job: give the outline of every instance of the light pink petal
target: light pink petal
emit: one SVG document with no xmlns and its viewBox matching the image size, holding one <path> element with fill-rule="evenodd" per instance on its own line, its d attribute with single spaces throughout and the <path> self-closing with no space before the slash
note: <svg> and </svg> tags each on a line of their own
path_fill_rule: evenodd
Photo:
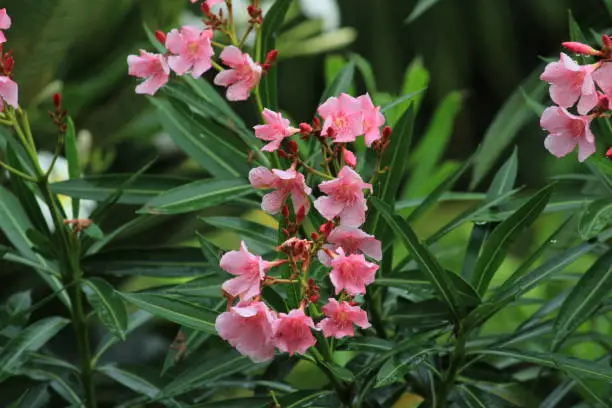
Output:
<svg viewBox="0 0 612 408">
<path fill-rule="evenodd" d="M 563 132 L 568 127 L 571 122 L 572 118 L 565 110 L 556 106 L 552 106 L 545 109 L 541 117 L 540 122 L 540 126 L 545 129 L 551 133 L 556 133 Z"/>
<path fill-rule="evenodd" d="M 583 138 L 579 140 L 578 145 L 579 148 L 578 153 L 578 158 L 579 162 L 583 162 L 589 157 L 596 152 L 596 147 L 595 143 L 591 143 L 584 138 Z"/>
<path fill-rule="evenodd" d="M 0 44 L 6 43 L 7 39 L 4 33 L 0 30 Z"/>
<path fill-rule="evenodd" d="M 330 197 L 323 196 L 315 200 L 314 205 L 317 210 L 322 216 L 328 220 L 332 220 L 344 209 L 344 204 Z"/>
<path fill-rule="evenodd" d="M 226 253 L 221 257 L 220 262 L 220 267 L 227 272 L 234 275 L 242 275 L 247 267 L 252 262 L 254 257 L 249 255 L 248 252 L 246 253 L 242 250 L 238 251 L 234 250 Z"/>
<path fill-rule="evenodd" d="M 0 76 L 0 100 L 4 99 L 3 100 L 10 105 L 16 109 L 18 108 L 18 84 L 12 80 L 8 77 L 4 76 Z"/>
<path fill-rule="evenodd" d="M 144 94 L 153 95 L 162 87 L 168 82 L 168 76 L 152 76 L 147 79 L 136 87 L 136 94 Z"/>
<path fill-rule="evenodd" d="M 11 26 L 11 19 L 7 12 L 5 8 L 1 8 L 3 9 L 0 9 L 0 29 L 4 29 L 5 30 L 10 28 Z"/>
<path fill-rule="evenodd" d="M 184 42 L 178 29 L 173 29 L 167 34 L 166 39 L 165 46 L 171 53 L 178 54 L 181 52 L 184 45 Z"/>
<path fill-rule="evenodd" d="M 184 75 L 192 67 L 192 63 L 179 55 L 180 56 L 168 56 L 168 64 L 173 71 L 178 75 Z"/>
<path fill-rule="evenodd" d="M 380 261 L 382 258 L 382 249 L 381 242 L 375 238 L 371 238 L 363 241 L 361 247 L 361 251 L 366 255 L 376 260 Z"/>
<path fill-rule="evenodd" d="M 574 105 L 580 96 L 580 92 L 572 86 L 564 83 L 565 84 L 552 84 L 549 89 L 551 98 L 555 103 L 564 108 L 568 108 Z"/>
<path fill-rule="evenodd" d="M 366 213 L 367 207 L 364 201 L 358 202 L 351 206 L 344 207 L 343 211 L 339 214 L 340 220 L 340 224 L 344 226 L 353 227 L 358 227 L 364 223 L 366 218 Z"/>
<path fill-rule="evenodd" d="M 277 190 L 272 192 L 265 195 L 262 200 L 261 209 L 270 214 L 276 214 L 280 211 L 285 200 L 288 194 L 281 190 Z"/>
<path fill-rule="evenodd" d="M 280 148 L 281 140 L 274 140 L 269 143 L 265 145 L 261 148 L 262 151 L 273 152 Z"/>
<path fill-rule="evenodd" d="M 272 172 L 281 180 L 286 181 L 295 180 L 297 176 L 297 172 L 295 170 L 291 170 L 291 169 L 287 170 L 273 169 Z"/>
<path fill-rule="evenodd" d="M 547 136 L 544 142 L 545 148 L 550 152 L 557 157 L 563 157 L 570 153 L 576 146 L 576 141 L 573 137 L 569 137 L 558 135 L 552 134 Z"/>
<path fill-rule="evenodd" d="M 277 129 L 273 126 L 265 124 L 267 125 L 256 125 L 253 127 L 255 131 L 255 136 L 261 140 L 270 141 L 281 139 L 282 141 L 282 136 L 279 136 Z"/>
<path fill-rule="evenodd" d="M 240 77 L 236 70 L 229 69 L 218 73 L 215 77 L 213 81 L 215 85 L 222 86 L 228 86 L 240 80 Z"/>
<path fill-rule="evenodd" d="M 362 310 L 358 310 L 354 315 L 353 323 L 358 326 L 364 329 L 371 327 L 371 325 L 368 320 L 367 313 Z"/>
<path fill-rule="evenodd" d="M 244 306 L 238 307 L 240 306 L 235 306 L 231 309 L 238 315 L 242 317 L 252 317 L 257 315 L 258 311 L 255 307 L 248 306 Z"/>
<path fill-rule="evenodd" d="M 193 78 L 198 78 L 200 77 L 212 67 L 210 57 L 203 59 L 197 61 L 193 66 L 192 72 L 191 74 Z"/>
<path fill-rule="evenodd" d="M 241 101 L 246 100 L 249 98 L 251 87 L 247 81 L 241 80 L 232 85 L 229 86 L 227 91 L 226 96 L 229 101 Z"/>
<path fill-rule="evenodd" d="M 318 107 L 317 111 L 321 117 L 327 121 L 328 117 L 331 117 L 334 113 L 338 111 L 339 107 L 339 103 L 338 98 L 334 97 L 330 97 L 321 105 Z M 328 126 L 329 128 L 329 123 Z M 324 128 L 325 130 L 325 125 Z"/>
<path fill-rule="evenodd" d="M 224 64 L 234 68 L 243 64 L 244 62 L 243 53 L 237 47 L 233 46 L 226 46 L 220 55 L 220 57 Z"/>
<path fill-rule="evenodd" d="M 255 275 L 242 275 L 224 282 L 222 286 L 222 289 L 229 294 L 235 297 L 239 296 L 241 300 L 249 300 L 256 296 L 260 295 L 261 288 L 260 287 L 261 280 Z"/>
<path fill-rule="evenodd" d="M 581 70 L 581 66 L 575 61 L 566 54 L 564 53 L 560 53 L 560 60 L 565 68 L 566 69 L 570 71 L 574 71 L 576 72 Z"/>
<path fill-rule="evenodd" d="M 362 106 L 361 101 L 343 92 L 338 98 L 339 102 L 339 109 L 343 112 L 347 114 L 354 114 L 356 113 L 361 114 Z"/>
<path fill-rule="evenodd" d="M 254 188 L 261 189 L 265 189 L 273 187 L 278 178 L 274 173 L 265 167 L 262 166 L 251 169 L 248 177 L 251 184 Z"/>
<path fill-rule="evenodd" d="M 592 76 L 595 81 L 608 96 L 612 96 L 612 63 L 605 63 L 599 68 L 593 72 Z"/>
<path fill-rule="evenodd" d="M 380 128 L 376 127 L 374 127 L 365 133 L 365 143 L 367 147 L 370 147 L 374 141 L 379 140 L 381 137 L 381 133 Z"/>
<path fill-rule="evenodd" d="M 579 114 L 584 115 L 588 114 L 598 103 L 599 99 L 596 92 L 588 94 L 583 94 L 580 98 L 577 106 L 577 110 Z"/>
<path fill-rule="evenodd" d="M 309 212 L 310 206 L 310 201 L 307 194 L 302 190 L 294 187 L 291 191 L 291 197 L 293 206 L 296 211 L 303 207 L 306 215 Z"/>
</svg>

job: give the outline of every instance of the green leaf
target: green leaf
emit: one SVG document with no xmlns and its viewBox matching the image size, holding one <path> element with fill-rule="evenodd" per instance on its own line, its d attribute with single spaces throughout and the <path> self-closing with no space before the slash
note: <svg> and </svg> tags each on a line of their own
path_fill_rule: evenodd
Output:
<svg viewBox="0 0 612 408">
<path fill-rule="evenodd" d="M 160 248 L 125 248 L 106 251 L 85 258 L 83 262 L 84 269 L 99 274 L 118 276 L 140 276 L 163 277 L 185 277 L 203 274 L 210 265 L 208 261 L 204 259 L 200 250 L 194 247 L 162 247 Z"/>
<path fill-rule="evenodd" d="M 406 18 L 405 23 L 411 23 L 427 11 L 436 4 L 440 0 L 418 0 L 418 1 L 412 10 L 409 16 Z"/>
<path fill-rule="evenodd" d="M 269 406 L 273 401 L 271 397 L 263 396 L 252 396 L 254 397 L 234 398 L 217 400 L 200 404 L 192 405 L 191 408 L 261 408 Z"/>
<path fill-rule="evenodd" d="M 516 407 L 516 405 L 512 404 L 508 401 L 494 394 L 485 391 L 476 387 L 472 387 L 467 385 L 461 385 L 459 388 L 459 394 L 463 401 L 460 401 L 466 404 L 465 406 L 469 408 L 503 408 Z"/>
<path fill-rule="evenodd" d="M 48 391 L 48 386 L 45 384 L 41 384 L 27 390 L 19 399 L 19 400 L 9 406 L 9 408 L 42 408 L 48 406 L 50 398 L 50 395 Z"/>
<path fill-rule="evenodd" d="M 331 84 L 327 87 L 321 97 L 320 104 L 326 101 L 328 98 L 338 96 L 340 93 L 347 92 L 353 81 L 355 69 L 355 63 L 353 60 L 349 60 L 349 61 L 345 66 L 338 74 Z"/>
<path fill-rule="evenodd" d="M 473 282 L 476 289 L 479 294 L 484 295 L 495 273 L 503 261 L 510 246 L 518 237 L 521 233 L 533 223 L 544 209 L 552 193 L 553 185 L 549 185 L 538 192 L 526 203 L 511 216 L 494 229 L 484 246 L 481 254 L 475 266 Z"/>
<path fill-rule="evenodd" d="M 104 239 L 104 233 L 100 227 L 97 224 L 93 223 L 83 230 L 84 234 L 90 238 L 94 239 L 95 240 L 100 240 Z"/>
<path fill-rule="evenodd" d="M 531 352 L 508 349 L 481 349 L 477 350 L 468 351 L 468 354 L 472 354 L 490 356 L 496 356 L 513 359 L 542 366 L 569 372 L 581 376 L 602 380 L 608 382 L 612 381 L 612 368 L 606 364 L 600 364 L 592 361 L 574 358 L 552 353 L 543 353 Z"/>
<path fill-rule="evenodd" d="M 69 179 L 78 179 L 81 175 L 81 167 L 78 156 L 76 133 L 75 127 L 72 119 L 69 115 L 66 119 L 67 129 L 65 135 L 65 154 L 68 164 L 68 169 Z M 78 217 L 80 204 L 79 199 L 75 200 L 72 200 L 72 213 L 76 217 Z"/>
<path fill-rule="evenodd" d="M 261 53 L 258 57 L 260 62 L 264 62 L 267 53 L 275 48 L 276 38 L 279 33 L 290 5 L 292 4 L 292 0 L 277 0 L 268 11 L 262 25 L 260 34 L 261 48 Z M 263 106 L 274 111 L 278 111 L 277 88 L 277 68 L 275 63 L 268 72 L 263 76 L 259 85 Z"/>
<path fill-rule="evenodd" d="M 127 338 L 125 332 L 127 330 L 128 318 L 124 302 L 116 293 L 113 287 L 101 278 L 92 277 L 83 282 L 82 288 L 86 295 L 89 303 L 98 315 L 99 319 L 109 331 L 111 333 L 123 341 Z"/>
<path fill-rule="evenodd" d="M 529 120 L 534 117 L 530 107 L 525 104 L 524 99 L 523 92 L 528 95 L 532 99 L 538 101 L 546 94 L 547 88 L 547 84 L 539 79 L 542 69 L 538 67 L 534 71 L 523 83 L 521 87 L 513 93 L 500 110 L 484 135 L 483 142 L 481 147 L 477 154 L 472 176 L 471 189 L 480 183 L 494 165 L 500 155 L 512 142 L 518 133 Z"/>
<path fill-rule="evenodd" d="M 321 364 L 325 367 L 326 370 L 338 380 L 350 383 L 354 381 L 354 375 L 352 371 L 347 368 L 340 365 L 332 361 L 332 362 L 323 361 Z"/>
<path fill-rule="evenodd" d="M 446 272 L 441 266 L 427 247 L 422 244 L 414 232 L 406 222 L 400 217 L 393 214 L 391 209 L 377 198 L 372 198 L 372 203 L 398 237 L 399 237 L 414 259 L 422 272 L 426 274 L 427 278 L 431 283 L 435 291 L 441 299 L 445 302 L 455 319 L 458 319 L 461 315 L 461 306 L 457 298 L 456 293 Z"/>
<path fill-rule="evenodd" d="M 404 198 L 415 197 L 427 194 L 430 188 L 427 181 L 437 169 L 438 163 L 442 158 L 453 131 L 456 118 L 462 108 L 464 96 L 461 92 L 456 91 L 450 93 L 445 97 L 437 108 L 428 126 L 427 130 L 410 158 L 409 165 L 412 170 L 409 183 L 407 188 L 403 195 Z"/>
<path fill-rule="evenodd" d="M 376 95 L 377 93 L 376 81 L 373 69 L 370 63 L 365 58 L 358 54 L 351 54 L 351 58 L 355 63 L 362 76 L 367 92 L 371 95 Z"/>
<path fill-rule="evenodd" d="M 66 319 L 58 317 L 48 317 L 40 320 L 29 326 L 15 337 L 4 347 L 0 353 L 0 380 L 8 378 L 12 373 L 24 363 L 28 356 L 29 352 L 36 351 L 44 345 L 70 322 Z"/>
<path fill-rule="evenodd" d="M 604 300 L 609 294 L 612 287 L 612 251 L 608 251 L 605 255 L 601 256 L 595 263 L 580 279 L 564 302 L 555 320 L 554 326 L 555 330 L 555 337 L 552 344 L 552 349 L 557 349 L 560 344 L 598 309 Z"/>
<path fill-rule="evenodd" d="M 150 293 L 119 293 L 125 300 L 146 311 L 154 315 L 173 322 L 198 330 L 216 334 L 215 327 L 215 320 L 217 316 L 217 312 L 200 305 L 186 301 L 176 297 Z"/>
<path fill-rule="evenodd" d="M 279 405 L 285 408 L 292 408 L 313 407 L 322 406 L 318 404 L 326 403 L 330 399 L 336 397 L 332 391 L 324 390 L 302 390 L 282 396 L 278 400 Z M 333 406 L 339 406 L 336 402 Z M 322 405 L 326 407 L 330 405 Z"/>
<path fill-rule="evenodd" d="M 148 312 L 141 310 L 136 311 L 136 312 L 129 316 L 128 321 L 127 328 L 124 333 L 127 335 L 133 332 L 133 331 L 151 320 L 153 316 Z M 100 342 L 98 346 L 94 357 L 92 362 L 92 366 L 95 366 L 100 357 L 111 347 L 119 341 L 117 337 L 108 333 Z"/>
<path fill-rule="evenodd" d="M 160 387 L 154 383 L 151 379 L 145 378 L 141 375 L 127 370 L 122 367 L 112 364 L 97 368 L 97 370 L 112 379 L 130 389 L 140 394 L 148 396 L 150 398 L 156 398 L 161 391 Z"/>
<path fill-rule="evenodd" d="M 608 199 L 602 199 L 589 203 L 581 214 L 579 221 L 578 230 L 582 239 L 587 240 L 596 236 L 604 230 L 612 221 L 612 205 Z"/>
<path fill-rule="evenodd" d="M 248 246 L 255 252 L 262 253 L 271 251 L 277 244 L 277 230 L 259 223 L 246 220 L 240 218 L 216 216 L 218 217 L 210 217 L 200 218 L 203 222 L 221 230 L 228 230 L 237 233 L 240 237 L 246 241 Z"/>
<path fill-rule="evenodd" d="M 518 159 L 517 148 L 515 147 L 512 154 L 496 174 L 487 192 L 486 201 L 492 201 L 504 195 L 512 190 L 516 182 L 518 167 Z"/>
<path fill-rule="evenodd" d="M 76 372 L 57 367 L 50 367 L 41 365 L 33 368 L 28 368 L 24 367 L 18 370 L 18 374 L 31 378 L 35 380 L 48 382 L 53 390 L 72 406 L 77 407 L 81 407 L 85 406 L 82 397 L 82 387 L 75 377 Z"/>
<path fill-rule="evenodd" d="M 210 179 L 193 182 L 170 190 L 149 201 L 145 206 L 137 211 L 140 213 L 163 214 L 178 214 L 197 211 L 214 206 L 222 204 L 253 192 L 251 185 L 243 179 L 239 178 L 233 179 Z"/>
<path fill-rule="evenodd" d="M 69 196 L 75 198 L 85 199 L 97 201 L 104 201 L 111 197 L 116 191 L 119 186 L 123 185 L 132 175 L 126 175 L 117 174 L 115 175 L 99 175 L 73 179 L 56 183 L 52 183 L 51 187 L 54 193 Z M 142 205 L 168 190 L 179 187 L 195 180 L 184 178 L 160 175 L 142 175 L 135 181 L 123 189 L 120 197 L 118 199 L 116 203 Z"/>
<path fill-rule="evenodd" d="M 404 378 L 403 377 L 419 365 L 426 356 L 421 354 L 417 354 L 400 360 L 393 358 L 388 359 L 382 366 L 377 374 L 375 388 L 378 388 L 390 385 L 396 382 L 403 382 Z"/>
</svg>

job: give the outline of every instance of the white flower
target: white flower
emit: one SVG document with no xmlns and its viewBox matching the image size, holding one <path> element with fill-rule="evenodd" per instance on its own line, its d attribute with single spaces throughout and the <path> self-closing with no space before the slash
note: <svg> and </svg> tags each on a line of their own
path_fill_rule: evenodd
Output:
<svg viewBox="0 0 612 408">
<path fill-rule="evenodd" d="M 73 217 L 72 200 L 69 196 L 58 195 L 58 199 L 66 215 L 67 219 L 72 219 L 76 218 L 83 219 L 87 219 L 91 214 L 97 205 L 96 201 L 86 200 L 80 200 L 80 204 L 78 217 Z M 62 157 L 58 157 L 52 170 L 49 176 L 49 183 L 64 181 L 69 179 L 68 163 L 66 159 Z M 50 210 L 44 201 L 37 197 L 38 204 L 50 230 L 54 231 L 54 226 Z M 46 151 L 40 151 L 38 154 L 39 163 L 43 171 L 48 171 L 53 159 L 53 154 Z"/>
</svg>

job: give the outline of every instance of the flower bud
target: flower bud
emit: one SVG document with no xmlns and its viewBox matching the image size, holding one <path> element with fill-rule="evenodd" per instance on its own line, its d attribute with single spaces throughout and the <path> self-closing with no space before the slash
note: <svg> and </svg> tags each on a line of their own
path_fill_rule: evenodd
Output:
<svg viewBox="0 0 612 408">
<path fill-rule="evenodd" d="M 321 123 L 319 118 L 318 117 L 314 117 L 312 122 L 314 130 L 320 130 L 321 128 Z"/>
<path fill-rule="evenodd" d="M 326 222 L 320 226 L 319 231 L 324 237 L 326 237 L 330 234 L 333 227 L 334 226 L 332 222 Z"/>
<path fill-rule="evenodd" d="M 594 55 L 602 55 L 601 51 L 599 51 L 585 44 L 578 42 L 563 42 L 561 45 L 570 51 L 579 54 L 596 56 Z"/>
<path fill-rule="evenodd" d="M 289 214 L 289 209 L 287 205 L 285 203 L 282 208 L 282 216 L 286 219 L 288 218 L 290 213 Z"/>
<path fill-rule="evenodd" d="M 392 132 L 392 128 L 389 126 L 385 126 L 382 131 L 382 140 L 385 141 L 389 140 L 391 136 Z"/>
<path fill-rule="evenodd" d="M 289 158 L 289 156 L 284 150 L 280 149 L 277 150 L 277 155 L 282 158 Z"/>
<path fill-rule="evenodd" d="M 275 63 L 278 56 L 278 52 L 276 49 L 272 49 L 274 50 L 269 51 L 266 57 L 265 62 L 266 64 L 270 64 L 271 65 Z"/>
<path fill-rule="evenodd" d="M 354 169 L 356 167 L 357 163 L 357 159 L 354 153 L 351 151 L 343 147 L 342 156 L 343 154 L 343 159 L 346 164 L 347 165 Z"/>
<path fill-rule="evenodd" d="M 296 141 L 292 140 L 291 139 L 288 143 L 288 147 L 290 152 L 294 154 L 295 154 L 299 151 L 299 147 Z"/>
<path fill-rule="evenodd" d="M 57 111 L 58 109 L 58 112 L 61 108 L 62 104 L 62 95 L 59 93 L 54 93 L 53 96 L 53 104 Z"/>
<path fill-rule="evenodd" d="M 311 134 L 313 130 L 313 128 L 307 123 L 301 123 L 299 124 L 300 134 L 303 136 L 307 136 Z"/>
<path fill-rule="evenodd" d="M 305 217 L 306 212 L 304 206 L 301 206 L 298 210 L 296 214 L 296 222 L 297 224 L 301 224 L 303 221 Z"/>
<path fill-rule="evenodd" d="M 7 76 L 11 74 L 14 64 L 14 58 L 10 55 L 6 56 L 2 62 L 2 69 L 5 74 Z"/>
<path fill-rule="evenodd" d="M 313 241 L 317 241 L 319 238 L 319 237 L 318 233 L 314 232 L 311 233 L 311 238 Z"/>
<path fill-rule="evenodd" d="M 611 147 L 606 151 L 605 155 L 607 159 L 612 160 L 612 147 Z"/>
<path fill-rule="evenodd" d="M 330 127 L 327 130 L 327 137 L 332 138 L 332 140 L 335 136 L 335 132 L 334 128 Z"/>
<path fill-rule="evenodd" d="M 608 50 L 612 49 L 612 37 L 609 36 L 604 34 L 601 38 L 603 45 L 604 43 L 604 48 Z"/>
<path fill-rule="evenodd" d="M 155 32 L 155 36 L 158 41 L 163 45 L 165 45 L 166 39 L 166 34 L 160 30 L 156 30 Z"/>
</svg>

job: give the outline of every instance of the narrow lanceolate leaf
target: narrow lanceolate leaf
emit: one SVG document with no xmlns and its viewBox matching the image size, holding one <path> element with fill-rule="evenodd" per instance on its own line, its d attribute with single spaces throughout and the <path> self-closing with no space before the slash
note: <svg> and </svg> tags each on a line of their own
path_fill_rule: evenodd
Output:
<svg viewBox="0 0 612 408">
<path fill-rule="evenodd" d="M 29 352 L 36 351 L 44 345 L 62 329 L 69 322 L 67 319 L 56 317 L 50 317 L 38 321 L 22 331 L 5 346 L 0 354 L 0 380 L 5 379 L 16 369 L 23 364 L 26 359 Z"/>
<path fill-rule="evenodd" d="M 335 396 L 333 392 L 325 390 L 324 391 L 316 390 L 302 390 L 282 396 L 278 400 L 278 404 L 284 408 L 294 408 L 324 406 L 339 406 L 338 402 L 333 403 L 330 405 L 324 403 L 328 400 L 335 401 Z M 324 405 L 318 405 L 320 404 L 326 404 Z"/>
<path fill-rule="evenodd" d="M 332 82 L 326 89 L 322 95 L 320 102 L 321 104 L 326 100 L 331 97 L 338 96 L 339 94 L 347 91 L 353 82 L 354 75 L 355 71 L 355 65 L 354 61 L 350 60 L 342 70 L 338 74 Z"/>
<path fill-rule="evenodd" d="M 582 213 L 579 220 L 578 230 L 582 238 L 585 240 L 591 239 L 603 231 L 612 221 L 612 205 L 609 199 L 603 199 L 592 202 L 588 205 Z"/>
<path fill-rule="evenodd" d="M 160 214 L 178 214 L 196 211 L 206 208 L 218 205 L 245 195 L 253 191 L 249 183 L 243 179 L 239 178 L 233 179 L 214 179 L 198 181 L 181 186 L 163 193 L 149 202 L 141 209 L 137 212 L 143 213 Z"/>
<path fill-rule="evenodd" d="M 107 365 L 97 369 L 97 370 L 121 384 L 130 389 L 140 394 L 148 396 L 150 398 L 155 398 L 161 391 L 159 387 L 151 380 L 142 376 L 138 373 L 131 372 L 121 367 L 114 365 Z"/>
<path fill-rule="evenodd" d="M 50 395 L 48 391 L 48 386 L 45 384 L 40 384 L 40 385 L 30 388 L 19 398 L 19 400 L 12 404 L 9 408 L 42 408 L 48 406 L 50 398 Z"/>
<path fill-rule="evenodd" d="M 235 217 L 229 217 L 217 216 L 211 217 L 200 218 L 203 222 L 219 229 L 219 230 L 232 231 L 238 234 L 240 238 L 245 240 L 249 248 L 256 252 L 261 253 L 267 252 L 277 245 L 277 230 L 259 223 Z"/>
<path fill-rule="evenodd" d="M 510 358 L 551 368 L 569 372 L 582 377 L 588 377 L 601 380 L 608 382 L 612 381 L 612 369 L 609 365 L 581 359 L 569 357 L 552 353 L 542 353 L 522 351 L 510 349 L 485 349 L 481 350 L 474 350 L 467 352 L 470 354 L 497 356 L 506 358 Z"/>
<path fill-rule="evenodd" d="M 125 341 L 128 317 L 124 302 L 117 294 L 111 285 L 102 279 L 94 277 L 84 281 L 82 288 L 85 293 L 90 304 L 97 314 L 100 320 L 109 331 L 111 333 L 120 339 Z"/>
<path fill-rule="evenodd" d="M 146 311 L 156 316 L 197 330 L 209 332 L 215 335 L 215 320 L 217 316 L 217 312 L 200 305 L 186 301 L 176 297 L 150 293 L 120 293 L 125 300 Z"/>
<path fill-rule="evenodd" d="M 76 130 L 72 118 L 68 116 L 66 120 L 67 128 L 65 135 L 65 153 L 68 164 L 69 179 L 78 179 L 81 175 L 81 166 L 79 161 L 76 137 Z M 80 201 L 77 199 L 72 201 L 72 214 L 79 214 Z"/>
<path fill-rule="evenodd" d="M 433 288 L 438 295 L 446 304 L 455 318 L 458 319 L 461 314 L 461 309 L 456 292 L 452 285 L 447 273 L 442 267 L 427 247 L 421 243 L 417 236 L 411 228 L 400 216 L 394 215 L 391 209 L 378 199 L 373 198 L 372 202 L 377 210 L 385 220 L 389 226 L 401 240 L 427 278 L 431 283 Z"/>
<path fill-rule="evenodd" d="M 546 83 L 538 79 L 543 69 L 539 66 L 523 83 L 521 88 L 514 92 L 497 114 L 494 120 L 486 131 L 481 149 L 479 150 L 473 170 L 471 187 L 475 187 L 484 179 L 506 147 L 510 145 L 520 130 L 530 119 L 535 118 L 530 108 L 524 101 L 524 94 L 528 95 L 534 100 L 539 101 L 546 93 L 547 88 Z"/>
<path fill-rule="evenodd" d="M 410 15 L 406 18 L 405 23 L 409 23 L 415 20 L 432 7 L 440 0 L 419 0 L 411 11 Z"/>
<path fill-rule="evenodd" d="M 518 169 L 518 161 L 517 148 L 515 147 L 512 154 L 496 174 L 487 192 L 486 201 L 492 201 L 505 194 L 513 190 L 516 180 Z"/>
<path fill-rule="evenodd" d="M 292 0 L 277 0 L 267 13 L 261 28 L 261 46 L 262 54 L 258 56 L 260 62 L 264 63 L 267 53 L 275 48 L 276 38 L 279 33 Z M 259 85 L 263 106 L 275 111 L 278 111 L 277 90 L 277 74 L 275 65 L 274 64 L 262 79 Z"/>
<path fill-rule="evenodd" d="M 486 291 L 495 273 L 503 261 L 510 245 L 516 240 L 521 233 L 533 223 L 544 209 L 552 193 L 553 187 L 551 184 L 537 193 L 511 216 L 494 229 L 484 246 L 475 267 L 473 282 L 475 287 L 479 294 L 483 295 Z"/>
<path fill-rule="evenodd" d="M 553 349 L 556 349 L 565 339 L 594 313 L 609 294 L 612 289 L 612 251 L 609 252 L 597 260 L 597 261 L 581 278 L 567 298 L 564 302 L 555 320 L 554 326 L 556 334 L 553 343 Z"/>
<path fill-rule="evenodd" d="M 51 184 L 51 188 L 55 193 L 77 198 L 99 201 L 105 201 L 115 193 L 117 189 L 129 179 L 131 175 L 115 174 L 113 175 L 98 175 L 64 181 Z M 150 200 L 171 189 L 179 187 L 195 180 L 186 178 L 152 175 L 143 175 L 123 189 L 120 197 L 118 198 L 117 203 L 126 204 L 144 205 Z"/>
</svg>

